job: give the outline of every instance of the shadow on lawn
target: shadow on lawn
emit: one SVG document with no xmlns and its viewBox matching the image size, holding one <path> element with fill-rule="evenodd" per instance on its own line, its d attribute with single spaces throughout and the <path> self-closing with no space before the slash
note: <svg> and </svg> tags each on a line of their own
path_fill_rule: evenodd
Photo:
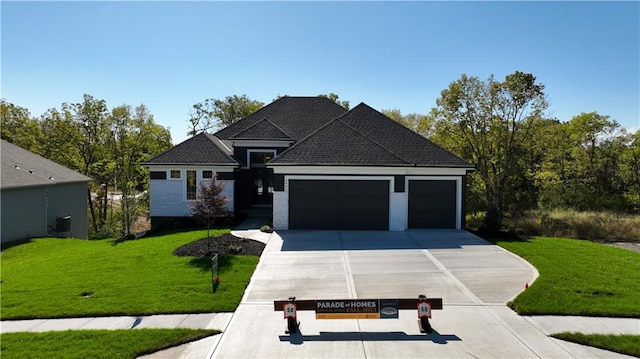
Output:
<svg viewBox="0 0 640 359">
<path fill-rule="evenodd" d="M 194 258 L 189 261 L 189 265 L 199 268 L 203 272 L 211 272 L 212 268 L 212 262 L 211 258 L 203 257 L 198 258 Z M 218 269 L 218 274 L 223 274 L 229 270 L 232 266 L 232 256 L 228 256 L 222 255 L 224 256 L 219 256 Z"/>
</svg>

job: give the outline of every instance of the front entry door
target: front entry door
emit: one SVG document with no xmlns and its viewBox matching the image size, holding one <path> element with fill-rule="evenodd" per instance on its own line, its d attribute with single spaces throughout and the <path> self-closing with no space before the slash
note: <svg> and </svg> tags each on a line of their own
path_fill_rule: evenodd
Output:
<svg viewBox="0 0 640 359">
<path fill-rule="evenodd" d="M 250 159 L 252 186 L 252 196 L 251 194 L 252 205 L 261 204 L 272 204 L 273 200 L 274 180 L 273 169 L 266 168 L 266 163 L 274 157 L 274 152 L 251 152 Z"/>
</svg>

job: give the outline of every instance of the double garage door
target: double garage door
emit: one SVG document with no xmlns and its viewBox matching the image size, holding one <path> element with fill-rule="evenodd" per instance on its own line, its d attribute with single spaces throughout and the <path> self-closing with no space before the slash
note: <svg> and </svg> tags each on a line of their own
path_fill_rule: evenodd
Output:
<svg viewBox="0 0 640 359">
<path fill-rule="evenodd" d="M 389 222 L 389 181 L 351 180 L 290 180 L 289 185 L 289 229 L 332 229 L 355 230 L 359 229 L 378 230 L 388 230 Z"/>
<path fill-rule="evenodd" d="M 389 230 L 390 210 L 389 206 L 390 184 L 388 180 L 289 180 L 289 229 L 328 229 L 351 230 Z M 424 181 L 410 180 L 408 191 L 408 228 L 456 228 L 456 180 L 428 180 Z"/>
</svg>

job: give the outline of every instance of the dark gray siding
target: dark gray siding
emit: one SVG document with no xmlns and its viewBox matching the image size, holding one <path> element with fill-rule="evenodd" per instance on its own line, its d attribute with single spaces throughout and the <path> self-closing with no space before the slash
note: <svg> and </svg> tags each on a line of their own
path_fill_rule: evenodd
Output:
<svg viewBox="0 0 640 359">
<path fill-rule="evenodd" d="M 30 187 L 15 189 L 2 189 L 1 218 L 2 223 L 1 238 L 2 243 L 36 237 L 42 237 L 48 234 L 59 236 L 87 239 L 88 235 L 87 196 L 87 183 L 72 183 L 70 184 L 57 184 L 46 187 Z M 71 216 L 71 231 L 63 233 L 54 233 L 56 217 Z"/>
</svg>

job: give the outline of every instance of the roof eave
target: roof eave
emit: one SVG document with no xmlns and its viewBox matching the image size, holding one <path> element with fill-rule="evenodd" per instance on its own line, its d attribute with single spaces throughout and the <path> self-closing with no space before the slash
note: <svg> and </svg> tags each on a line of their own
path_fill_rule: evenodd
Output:
<svg viewBox="0 0 640 359">
<path fill-rule="evenodd" d="M 224 166 L 237 167 L 241 165 L 237 163 L 213 163 L 209 162 L 195 163 L 188 163 L 166 162 L 158 163 L 154 162 L 142 162 L 141 165 L 146 167 L 153 166 Z"/>
<path fill-rule="evenodd" d="M 286 163 L 267 163 L 267 167 L 276 166 L 332 166 L 355 167 L 396 167 L 419 168 L 446 168 L 465 169 L 469 171 L 475 170 L 475 167 L 471 166 L 445 165 L 427 165 L 405 164 L 364 164 L 342 163 L 305 163 L 299 162 L 297 163 L 290 162 Z"/>
</svg>

